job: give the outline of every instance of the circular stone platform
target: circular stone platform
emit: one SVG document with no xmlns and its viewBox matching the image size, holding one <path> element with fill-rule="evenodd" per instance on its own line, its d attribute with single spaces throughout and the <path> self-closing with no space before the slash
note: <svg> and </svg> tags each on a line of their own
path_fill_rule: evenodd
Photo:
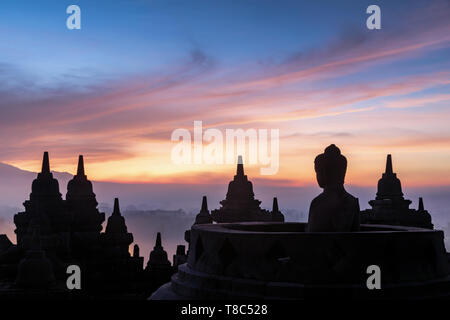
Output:
<svg viewBox="0 0 450 320">
<path fill-rule="evenodd" d="M 450 296 L 450 271 L 448 257 L 443 243 L 444 236 L 442 231 L 408 227 L 376 225 L 361 225 L 361 232 L 323 232 L 309 233 L 305 232 L 306 223 L 236 223 L 232 224 L 216 224 L 194 225 L 191 230 L 189 255 L 187 264 L 179 266 L 179 271 L 172 278 L 171 283 L 159 288 L 150 299 L 301 299 L 310 297 L 389 298 L 420 298 Z M 381 290 L 369 290 L 365 284 L 369 275 L 366 271 L 369 265 L 378 265 L 381 270 Z"/>
</svg>

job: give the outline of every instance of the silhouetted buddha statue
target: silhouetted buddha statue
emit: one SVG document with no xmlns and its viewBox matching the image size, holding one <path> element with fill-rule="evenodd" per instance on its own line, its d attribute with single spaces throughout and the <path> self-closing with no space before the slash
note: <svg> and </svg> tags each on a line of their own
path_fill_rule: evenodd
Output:
<svg viewBox="0 0 450 320">
<path fill-rule="evenodd" d="M 354 197 L 345 190 L 344 183 L 347 165 L 347 160 L 333 143 L 325 149 L 324 153 L 317 156 L 315 160 L 315 168 L 318 185 L 325 190 L 311 202 L 307 230 L 309 232 L 338 232 L 359 231 L 359 204 L 358 199 Z"/>
</svg>

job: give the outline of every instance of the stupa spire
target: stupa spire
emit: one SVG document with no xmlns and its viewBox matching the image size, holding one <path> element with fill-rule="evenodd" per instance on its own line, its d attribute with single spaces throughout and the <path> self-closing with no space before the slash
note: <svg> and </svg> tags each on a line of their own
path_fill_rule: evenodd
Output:
<svg viewBox="0 0 450 320">
<path fill-rule="evenodd" d="M 155 249 L 158 248 L 162 248 L 161 233 L 159 232 L 158 231 L 155 245 Z"/>
<path fill-rule="evenodd" d="M 237 170 L 236 175 L 239 176 L 244 176 L 244 173 L 243 160 L 241 155 L 238 156 L 237 166 Z"/>
<path fill-rule="evenodd" d="M 201 210 L 201 212 L 208 212 L 207 197 L 205 196 L 203 196 Z"/>
<path fill-rule="evenodd" d="M 212 223 L 212 219 L 209 212 L 207 202 L 207 197 L 205 196 L 203 196 L 201 208 L 200 212 L 196 215 L 195 222 L 194 224 L 203 224 Z"/>
<path fill-rule="evenodd" d="M 392 159 L 391 154 L 388 154 L 387 157 L 386 163 L 386 167 L 385 174 L 393 174 Z"/>
<path fill-rule="evenodd" d="M 49 156 L 48 152 L 46 151 L 45 150 L 43 157 L 43 159 L 41 173 L 45 174 L 50 173 Z"/>
<path fill-rule="evenodd" d="M 119 204 L 119 199 L 117 198 L 115 198 L 114 203 L 114 207 L 112 215 L 118 215 L 120 216 L 121 214 Z"/>
<path fill-rule="evenodd" d="M 418 211 L 424 211 L 424 207 L 423 198 L 421 197 L 419 197 L 419 202 Z"/>
<path fill-rule="evenodd" d="M 272 221 L 283 222 L 284 222 L 284 215 L 280 212 L 278 204 L 278 200 L 277 197 L 274 197 L 273 200 L 273 204 L 272 208 L 271 217 Z"/>
<path fill-rule="evenodd" d="M 24 258 L 20 262 L 18 266 L 17 278 L 14 284 L 20 287 L 39 289 L 49 288 L 56 282 L 51 261 L 46 256 L 45 252 L 41 248 L 39 226 L 35 225 L 32 231 L 31 246 L 32 247 L 27 250 Z"/>
<path fill-rule="evenodd" d="M 393 171 L 392 158 L 391 154 L 388 154 L 386 160 L 386 166 L 385 171 L 382 176 L 378 183 L 378 188 L 376 200 L 387 199 L 395 199 L 404 200 L 400 181 L 397 176 Z"/>
<path fill-rule="evenodd" d="M 84 163 L 83 155 L 79 155 L 77 171 L 77 175 L 80 176 L 85 176 Z"/>
<path fill-rule="evenodd" d="M 278 201 L 277 202 L 277 197 L 274 197 L 273 200 L 273 206 L 272 211 L 275 212 L 279 212 Z"/>
</svg>

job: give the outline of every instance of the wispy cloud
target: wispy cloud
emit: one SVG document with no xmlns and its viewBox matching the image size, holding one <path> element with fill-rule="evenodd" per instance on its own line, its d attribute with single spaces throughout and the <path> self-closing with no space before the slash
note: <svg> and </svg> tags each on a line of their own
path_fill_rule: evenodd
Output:
<svg viewBox="0 0 450 320">
<path fill-rule="evenodd" d="M 78 153 L 88 154 L 96 169 L 94 175 L 100 179 L 116 179 L 120 176 L 130 180 L 155 179 L 171 180 L 171 173 L 190 181 L 197 171 L 189 168 L 171 169 L 167 163 L 171 147 L 170 134 L 175 128 L 191 126 L 194 120 L 204 120 L 204 127 L 259 127 L 279 128 L 287 143 L 281 146 L 281 161 L 287 164 L 276 178 L 282 180 L 291 175 L 295 169 L 290 151 L 297 138 L 306 144 L 311 153 L 321 149 L 325 140 L 342 141 L 362 150 L 362 146 L 398 148 L 411 145 L 407 135 L 379 141 L 380 131 L 387 123 L 379 114 L 390 112 L 389 120 L 404 124 L 408 107 L 422 107 L 430 116 L 435 113 L 428 107 L 438 105 L 448 105 L 449 96 L 446 92 L 450 83 L 448 64 L 440 65 L 427 64 L 427 56 L 450 48 L 450 36 L 448 18 L 448 4 L 444 1 L 432 5 L 420 12 L 407 13 L 398 19 L 405 22 L 371 34 L 364 31 L 345 31 L 336 39 L 321 46 L 301 52 L 294 52 L 278 63 L 244 63 L 228 66 L 199 48 L 187 53 L 185 60 L 167 67 L 162 71 L 106 77 L 72 86 L 73 78 L 62 81 L 57 87 L 43 85 L 40 79 L 11 64 L 0 64 L 0 136 L 5 137 L 0 152 L 0 160 L 29 167 L 37 164 L 40 154 L 45 148 L 55 152 L 55 164 L 65 169 Z M 432 144 L 448 153 L 446 136 L 448 129 L 418 122 L 419 132 L 427 133 L 426 137 L 414 140 L 422 145 Z M 398 73 L 378 71 L 390 69 L 393 63 L 399 63 Z M 425 67 L 415 65 L 417 59 L 421 59 Z M 37 158 L 35 162 L 28 162 L 29 158 Z"/>
</svg>

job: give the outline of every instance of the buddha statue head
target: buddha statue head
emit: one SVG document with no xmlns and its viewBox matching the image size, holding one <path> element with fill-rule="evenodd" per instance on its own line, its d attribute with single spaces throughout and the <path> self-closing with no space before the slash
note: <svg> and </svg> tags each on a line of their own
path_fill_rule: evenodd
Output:
<svg viewBox="0 0 450 320">
<path fill-rule="evenodd" d="M 318 183 L 321 188 L 327 188 L 341 186 L 344 184 L 345 174 L 346 174 L 347 162 L 346 158 L 341 154 L 340 149 L 333 144 L 332 144 L 325 149 L 323 154 L 319 154 L 314 160 L 315 166 L 316 176 Z"/>
</svg>

